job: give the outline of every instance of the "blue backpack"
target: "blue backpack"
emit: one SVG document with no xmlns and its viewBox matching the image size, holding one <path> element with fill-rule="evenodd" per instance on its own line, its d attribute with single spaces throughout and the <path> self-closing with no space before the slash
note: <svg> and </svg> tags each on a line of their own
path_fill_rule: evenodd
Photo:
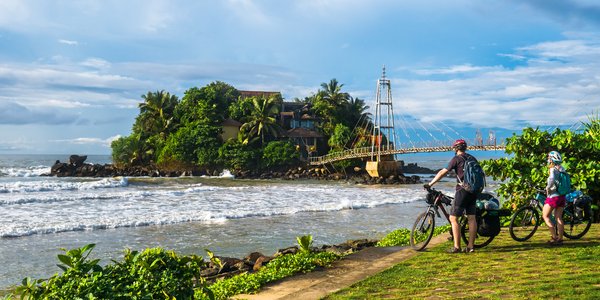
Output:
<svg viewBox="0 0 600 300">
<path fill-rule="evenodd" d="M 571 192 L 571 184 L 570 175 L 565 171 L 559 171 L 558 176 L 555 180 L 555 183 L 557 187 L 557 193 L 562 196 L 562 195 L 566 195 Z"/>
<path fill-rule="evenodd" d="M 468 192 L 474 194 L 478 194 L 482 191 L 486 184 L 485 179 L 485 175 L 482 168 L 478 162 L 473 156 L 469 155 L 460 156 L 464 159 L 464 170 L 463 168 L 464 176 L 464 180 L 461 182 L 459 178 L 459 184 Z"/>
</svg>

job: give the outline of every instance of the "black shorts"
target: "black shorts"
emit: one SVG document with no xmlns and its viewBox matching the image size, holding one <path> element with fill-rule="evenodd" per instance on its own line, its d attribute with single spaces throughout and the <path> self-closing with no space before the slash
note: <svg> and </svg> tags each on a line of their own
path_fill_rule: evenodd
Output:
<svg viewBox="0 0 600 300">
<path fill-rule="evenodd" d="M 452 205 L 450 209 L 450 215 L 455 216 L 462 216 L 466 210 L 466 215 L 476 215 L 476 203 L 477 195 L 468 192 L 461 188 L 455 192 L 455 198 L 452 202 Z"/>
</svg>

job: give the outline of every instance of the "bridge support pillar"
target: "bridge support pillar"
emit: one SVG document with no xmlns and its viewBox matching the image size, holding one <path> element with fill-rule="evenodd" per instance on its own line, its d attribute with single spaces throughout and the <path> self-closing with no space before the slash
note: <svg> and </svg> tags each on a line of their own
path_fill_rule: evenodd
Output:
<svg viewBox="0 0 600 300">
<path fill-rule="evenodd" d="M 390 161 L 368 161 L 366 164 L 366 170 L 370 176 L 374 178 L 381 177 L 387 177 L 393 175 L 398 175 L 398 171 L 401 165 L 401 163 L 397 161 L 392 160 Z"/>
</svg>

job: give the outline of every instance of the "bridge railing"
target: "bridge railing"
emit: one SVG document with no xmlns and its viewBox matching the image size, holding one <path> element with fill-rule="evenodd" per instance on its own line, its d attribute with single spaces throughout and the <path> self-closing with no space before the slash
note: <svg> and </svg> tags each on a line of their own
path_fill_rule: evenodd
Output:
<svg viewBox="0 0 600 300">
<path fill-rule="evenodd" d="M 337 152 L 327 154 L 327 155 L 315 157 L 310 157 L 309 162 L 310 165 L 319 165 L 347 159 L 360 158 L 364 158 L 377 155 L 389 155 L 413 153 L 440 152 L 447 152 L 453 150 L 451 146 L 423 146 L 417 147 L 414 143 L 411 147 L 407 147 L 395 149 L 392 147 L 386 147 L 384 146 L 374 151 L 372 147 L 355 148 Z M 469 147 L 469 150 L 505 150 L 505 145 L 476 145 Z"/>
</svg>

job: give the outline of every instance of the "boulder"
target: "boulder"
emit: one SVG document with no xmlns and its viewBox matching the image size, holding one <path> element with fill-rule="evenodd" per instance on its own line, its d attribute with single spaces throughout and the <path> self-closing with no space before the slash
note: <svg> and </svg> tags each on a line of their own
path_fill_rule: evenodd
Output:
<svg viewBox="0 0 600 300">
<path fill-rule="evenodd" d="M 69 163 L 77 167 L 80 166 L 82 166 L 84 162 L 87 158 L 87 155 L 82 156 L 76 155 L 71 155 L 69 158 Z"/>
</svg>

